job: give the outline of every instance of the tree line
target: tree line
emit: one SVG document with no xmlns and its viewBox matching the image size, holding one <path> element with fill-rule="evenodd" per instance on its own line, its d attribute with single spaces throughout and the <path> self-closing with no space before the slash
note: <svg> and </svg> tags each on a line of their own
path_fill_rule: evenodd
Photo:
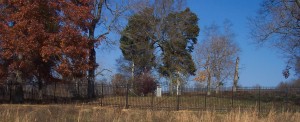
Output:
<svg viewBox="0 0 300 122">
<path fill-rule="evenodd" d="M 155 0 L 143 1 L 127 0 L 123 1 L 105 0 L 71 0 L 67 1 L 55 0 L 50 1 L 44 0 L 25 1 L 21 0 L 3 0 L 0 4 L 0 73 L 1 83 L 8 83 L 15 84 L 22 92 L 22 84 L 35 84 L 40 91 L 48 83 L 77 83 L 82 81 L 88 85 L 87 92 L 88 99 L 95 97 L 94 88 L 97 68 L 99 64 L 96 63 L 96 49 L 105 40 L 109 40 L 107 35 L 115 30 L 121 35 L 120 46 L 123 56 L 117 60 L 118 72 L 112 79 L 112 84 L 129 84 L 137 93 L 145 94 L 154 90 L 159 79 L 166 79 L 171 89 L 175 88 L 178 95 L 180 86 L 184 85 L 190 76 L 195 75 L 194 81 L 205 82 L 207 88 L 216 87 L 216 91 L 229 80 L 233 80 L 234 88 L 238 85 L 239 57 L 240 49 L 235 41 L 230 22 L 226 21 L 220 26 L 214 24 L 203 29 L 204 39 L 198 40 L 200 29 L 197 15 L 190 10 L 185 4 L 186 0 Z M 261 6 L 262 10 L 256 18 L 251 19 L 253 30 L 252 36 L 256 39 L 259 44 L 272 40 L 270 43 L 281 49 L 288 58 L 287 69 L 283 71 L 284 76 L 288 76 L 292 66 L 298 75 L 299 73 L 299 26 L 299 0 L 290 1 L 280 0 L 265 0 Z M 125 27 L 120 27 L 122 19 L 126 19 Z M 100 34 L 94 35 L 97 28 L 101 29 Z M 290 19 L 283 18 L 279 15 L 284 15 Z M 268 38 L 273 35 L 278 38 Z M 191 55 L 195 50 L 195 56 Z M 19 96 L 23 96 L 21 91 Z"/>
</svg>

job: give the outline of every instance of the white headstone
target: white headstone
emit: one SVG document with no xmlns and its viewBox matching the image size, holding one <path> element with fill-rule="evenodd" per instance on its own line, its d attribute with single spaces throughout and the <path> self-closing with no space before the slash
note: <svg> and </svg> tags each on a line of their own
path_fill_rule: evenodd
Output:
<svg viewBox="0 0 300 122">
<path fill-rule="evenodd" d="M 156 91 L 156 97 L 161 97 L 162 95 L 161 90 L 162 90 L 160 86 L 158 84 Z"/>
</svg>

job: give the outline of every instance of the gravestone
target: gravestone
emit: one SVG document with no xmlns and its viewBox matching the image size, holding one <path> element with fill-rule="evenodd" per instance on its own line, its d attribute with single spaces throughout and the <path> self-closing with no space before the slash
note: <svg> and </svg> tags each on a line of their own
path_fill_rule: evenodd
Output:
<svg viewBox="0 0 300 122">
<path fill-rule="evenodd" d="M 162 96 L 162 92 L 161 94 L 162 90 L 160 85 L 157 85 L 156 93 L 156 97 L 161 97 Z"/>
</svg>

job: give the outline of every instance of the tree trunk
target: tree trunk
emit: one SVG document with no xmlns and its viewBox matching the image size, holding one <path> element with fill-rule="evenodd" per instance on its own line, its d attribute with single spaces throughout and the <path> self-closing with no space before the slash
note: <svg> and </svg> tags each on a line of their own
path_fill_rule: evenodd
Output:
<svg viewBox="0 0 300 122">
<path fill-rule="evenodd" d="M 15 87 L 14 92 L 15 90 L 13 97 L 14 95 L 13 99 L 13 103 L 23 103 L 24 101 L 24 94 L 22 84 L 17 83 L 16 85 L 15 83 L 15 86 L 14 89 Z"/>
<path fill-rule="evenodd" d="M 177 95 L 177 96 L 181 94 L 180 92 L 181 92 L 179 88 L 180 87 L 180 83 L 179 78 L 180 74 L 178 70 L 177 73 L 178 75 L 176 83 L 177 83 L 176 89 Z"/>
<path fill-rule="evenodd" d="M 240 57 L 237 57 L 236 62 L 235 71 L 234 75 L 234 79 L 233 83 L 234 81 L 233 86 L 233 92 L 236 92 L 238 80 L 239 79 L 238 72 L 239 58 Z"/>
<path fill-rule="evenodd" d="M 38 99 L 42 100 L 43 99 L 42 88 L 43 90 L 43 85 L 40 75 L 38 74 L 37 78 L 38 82 L 37 80 L 38 84 Z"/>
<path fill-rule="evenodd" d="M 217 82 L 216 89 L 216 94 L 219 94 L 220 90 L 220 85 L 221 87 L 220 83 L 221 84 L 220 78 L 221 80 L 219 73 L 216 77 Z"/>
<path fill-rule="evenodd" d="M 178 79 L 177 80 L 176 92 L 177 94 L 176 93 L 177 96 L 180 95 L 180 91 L 181 93 L 180 89 L 179 91 L 180 83 Z"/>
<path fill-rule="evenodd" d="M 91 42 L 90 43 L 90 48 L 89 62 L 90 66 L 92 66 L 93 67 L 88 70 L 88 86 L 87 90 L 88 98 L 94 98 L 95 96 L 94 86 L 95 82 L 95 71 L 97 67 L 96 60 L 96 54 L 94 44 L 95 44 L 94 40 L 95 40 L 94 34 L 96 26 L 100 19 L 102 14 L 102 7 L 104 4 L 105 0 L 101 0 L 99 1 L 94 1 L 94 12 L 95 12 L 92 20 L 91 25 L 89 28 L 89 38 Z"/>
<path fill-rule="evenodd" d="M 90 49 L 89 63 L 90 63 L 92 67 L 88 72 L 88 98 L 94 98 L 95 96 L 94 88 L 95 78 L 96 61 L 96 59 L 95 55 L 96 55 L 94 47 L 92 47 L 91 51 Z"/>
<path fill-rule="evenodd" d="M 21 71 L 17 70 L 16 73 L 16 81 L 15 85 L 14 90 L 15 91 L 13 95 L 14 96 L 13 99 L 13 103 L 23 103 L 24 101 L 24 94 L 22 84 L 23 79 L 22 78 Z"/>
<path fill-rule="evenodd" d="M 93 98 L 95 97 L 94 86 L 95 82 L 95 78 L 96 62 L 96 54 L 94 46 L 94 32 L 96 25 L 92 25 L 89 29 L 89 38 L 91 42 L 90 43 L 90 48 L 89 63 L 91 67 L 88 71 L 88 86 L 87 95 L 89 99 Z"/>
<path fill-rule="evenodd" d="M 209 72 L 207 84 L 207 95 L 209 96 L 211 93 L 211 79 L 210 70 Z"/>
<path fill-rule="evenodd" d="M 170 95 L 173 95 L 173 80 L 171 79 L 169 86 Z"/>
<path fill-rule="evenodd" d="M 216 87 L 216 94 L 219 94 L 220 90 L 220 86 L 218 84 Z"/>
<path fill-rule="evenodd" d="M 134 83 L 134 79 L 135 65 L 133 59 L 132 61 L 131 73 L 132 77 L 131 75 L 132 80 L 131 78 L 132 81 L 131 82 L 131 88 L 135 88 L 133 87 Z"/>
<path fill-rule="evenodd" d="M 208 75 L 207 84 L 207 95 L 209 96 L 211 93 L 211 77 L 210 64 L 209 65 L 210 60 L 210 56 L 208 56 L 207 65 L 207 71 Z"/>
</svg>

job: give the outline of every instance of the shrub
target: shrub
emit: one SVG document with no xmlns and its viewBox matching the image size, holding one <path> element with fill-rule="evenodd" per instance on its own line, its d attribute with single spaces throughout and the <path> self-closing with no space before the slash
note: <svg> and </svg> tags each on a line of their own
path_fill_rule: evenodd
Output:
<svg viewBox="0 0 300 122">
<path fill-rule="evenodd" d="M 115 74 L 112 78 L 112 86 L 114 94 L 119 95 L 123 95 L 127 92 L 126 91 L 127 80 L 125 76 L 121 74 Z"/>
<path fill-rule="evenodd" d="M 144 74 L 142 74 L 137 77 L 134 82 L 134 89 L 136 93 L 136 94 L 141 95 L 147 95 L 147 94 L 155 91 L 156 87 L 157 84 L 156 84 L 155 80 L 150 74 L 146 73 Z"/>
</svg>

